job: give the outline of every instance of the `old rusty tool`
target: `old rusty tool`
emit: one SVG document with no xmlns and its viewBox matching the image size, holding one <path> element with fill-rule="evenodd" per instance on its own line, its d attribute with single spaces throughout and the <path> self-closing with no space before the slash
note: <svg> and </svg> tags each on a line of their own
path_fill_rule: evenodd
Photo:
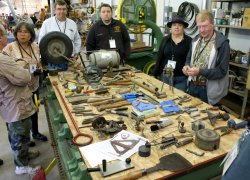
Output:
<svg viewBox="0 0 250 180">
<path fill-rule="evenodd" d="M 119 177 L 119 180 L 134 180 L 142 177 L 148 174 L 161 170 L 168 170 L 174 172 L 178 171 L 192 167 L 192 165 L 189 161 L 179 154 L 177 153 L 173 153 L 168 155 L 167 155 L 159 159 L 159 163 L 152 167 L 151 168 L 138 170 Z"/>
<path fill-rule="evenodd" d="M 93 141 L 93 137 L 91 135 L 84 133 L 80 132 L 80 131 L 70 111 L 70 110 L 67 105 L 62 94 L 61 93 L 58 87 L 58 85 L 57 81 L 53 81 L 52 83 L 60 97 L 61 100 L 70 118 L 71 122 L 73 125 L 77 133 L 73 138 L 72 141 L 75 145 L 82 146 L 88 145 Z M 78 143 L 77 140 L 80 137 L 84 137 L 88 139 L 88 141 L 84 143 Z"/>
<path fill-rule="evenodd" d="M 162 136 L 161 139 L 163 139 L 159 142 L 157 142 L 157 139 L 152 142 L 155 142 L 150 145 L 154 146 L 166 143 L 171 142 L 175 143 L 179 141 L 177 140 L 184 138 L 193 137 L 193 135 L 191 134 L 186 134 L 188 135 L 183 135 L 175 136 L 173 135 L 168 137 Z"/>
<path fill-rule="evenodd" d="M 205 154 L 204 152 L 200 153 L 193 151 L 189 149 L 187 149 L 185 150 L 193 154 L 201 157 L 202 156 Z"/>
<path fill-rule="evenodd" d="M 149 87 L 145 85 L 141 82 L 138 82 L 138 81 L 131 78 L 130 80 L 135 84 L 147 90 L 155 95 L 156 95 L 157 98 L 166 98 L 167 97 L 166 92 L 161 92 L 157 90 L 156 92 L 156 88 L 150 87 Z"/>
<path fill-rule="evenodd" d="M 116 115 L 124 116 L 128 117 L 128 113 L 123 111 L 128 110 L 128 107 L 121 107 L 123 108 L 119 108 L 106 110 L 106 112 L 113 114 L 118 114 Z"/>
<path fill-rule="evenodd" d="M 199 121 L 203 121 L 209 119 L 212 126 L 214 126 L 217 120 L 222 118 L 224 120 L 228 120 L 230 117 L 228 113 L 225 113 L 221 114 L 223 113 L 214 114 L 208 111 L 207 112 L 207 116 L 204 117 L 200 119 L 194 121 L 191 123 Z"/>
<path fill-rule="evenodd" d="M 103 97 L 97 96 L 97 98 L 89 98 L 87 101 L 87 103 L 92 103 L 101 102 L 107 100 L 112 99 L 112 97 Z"/>
<path fill-rule="evenodd" d="M 111 104 L 116 103 L 121 101 L 125 101 L 124 97 L 119 97 L 121 98 L 112 98 L 98 102 L 91 103 L 92 106 L 98 106 L 107 104 Z"/>
<path fill-rule="evenodd" d="M 166 64 L 163 70 L 163 75 L 167 77 L 169 80 L 169 88 L 173 93 L 174 89 L 173 87 L 174 85 L 174 67 L 173 69 L 172 65 L 168 64 Z"/>
<path fill-rule="evenodd" d="M 192 105 L 186 106 L 182 109 L 188 109 L 195 108 L 200 105 L 204 103 L 202 102 L 197 102 L 195 103 L 190 104 Z"/>
<path fill-rule="evenodd" d="M 179 141 L 176 142 L 175 146 L 178 148 L 190 143 L 193 142 L 193 138 L 186 138 L 186 139 Z"/>
<path fill-rule="evenodd" d="M 156 100 L 156 99 L 145 93 L 141 91 L 136 92 L 140 94 L 141 94 L 143 98 L 144 99 L 145 99 L 149 102 L 154 105 L 159 105 L 160 103 L 160 102 Z"/>
<path fill-rule="evenodd" d="M 128 129 L 127 128 L 127 126 L 125 125 L 123 120 L 118 121 L 108 120 L 107 120 L 103 117 L 99 117 L 95 119 L 92 123 L 92 127 L 94 128 L 90 130 L 94 130 L 102 133 L 109 134 L 111 134 L 119 132 L 122 130 Z"/>
<path fill-rule="evenodd" d="M 82 124 L 87 124 L 92 123 L 95 119 L 104 115 L 104 113 L 97 115 L 93 117 L 82 120 Z"/>
<path fill-rule="evenodd" d="M 205 113 L 208 111 L 215 111 L 219 110 L 219 107 L 217 106 L 213 106 L 205 109 L 200 110 L 200 112 Z"/>
<path fill-rule="evenodd" d="M 232 132 L 233 130 L 233 129 L 227 126 L 223 126 L 219 127 L 213 129 L 215 130 L 220 130 L 222 134 L 219 135 L 222 136 L 223 136 Z"/>
<path fill-rule="evenodd" d="M 97 108 L 98 111 L 102 111 L 108 109 L 116 108 L 125 106 L 130 105 L 131 105 L 131 102 L 125 101 L 126 100 L 119 102 L 107 105 L 105 104 L 106 105 L 102 105 L 98 107 Z"/>
<path fill-rule="evenodd" d="M 182 96 L 181 97 L 180 95 L 178 104 L 181 105 L 182 105 L 183 102 L 187 102 L 192 100 L 193 99 L 189 96 L 186 95 Z"/>
</svg>

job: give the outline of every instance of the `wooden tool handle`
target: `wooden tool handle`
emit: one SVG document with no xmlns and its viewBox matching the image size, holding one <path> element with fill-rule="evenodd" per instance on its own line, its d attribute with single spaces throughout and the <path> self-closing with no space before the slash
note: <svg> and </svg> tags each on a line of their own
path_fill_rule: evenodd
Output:
<svg viewBox="0 0 250 180">
<path fill-rule="evenodd" d="M 128 102 L 124 100 L 125 101 L 123 101 L 116 103 L 108 105 L 103 105 L 97 108 L 98 111 L 102 111 L 108 109 L 110 109 L 120 107 L 128 105 L 131 105 L 131 102 Z"/>
<path fill-rule="evenodd" d="M 196 103 L 195 103 L 189 106 L 189 108 L 194 108 L 202 104 L 204 102 L 198 102 Z"/>
<path fill-rule="evenodd" d="M 145 114 L 145 118 L 143 119 L 145 119 L 158 116 L 160 115 L 160 112 L 155 112 L 157 113 L 146 115 Z"/>
<path fill-rule="evenodd" d="M 89 103 L 102 102 L 106 100 L 108 100 L 112 99 L 112 97 L 109 97 L 105 98 L 95 98 L 89 99 L 88 98 L 87 103 Z"/>
<path fill-rule="evenodd" d="M 138 170 L 127 174 L 123 176 L 121 176 L 120 175 L 119 180 L 134 180 L 138 179 L 143 176 L 146 175 L 145 170 L 143 169 L 139 170 Z"/>
<path fill-rule="evenodd" d="M 116 103 L 117 102 L 125 100 L 124 99 L 122 96 L 121 98 L 111 99 L 106 100 L 98 102 L 95 102 L 90 105 L 94 106 L 98 106 L 106 104 Z"/>
</svg>

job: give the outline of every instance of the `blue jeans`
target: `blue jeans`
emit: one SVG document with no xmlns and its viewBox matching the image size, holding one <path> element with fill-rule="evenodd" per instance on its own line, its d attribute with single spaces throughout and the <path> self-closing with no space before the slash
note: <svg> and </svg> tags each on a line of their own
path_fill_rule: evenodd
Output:
<svg viewBox="0 0 250 180">
<path fill-rule="evenodd" d="M 207 87 L 205 86 L 197 86 L 193 85 L 190 81 L 187 91 L 187 93 L 202 100 L 204 102 L 208 103 L 207 92 Z"/>
<path fill-rule="evenodd" d="M 173 77 L 173 86 L 178 89 L 183 91 L 186 92 L 187 88 L 187 76 L 175 76 L 177 77 Z M 167 83 L 165 84 L 169 84 L 169 78 L 161 74 L 160 78 L 162 82 Z"/>
<path fill-rule="evenodd" d="M 27 166 L 29 161 L 28 157 L 28 153 L 30 138 L 31 121 L 30 117 L 16 122 L 7 123 L 7 128 L 10 139 L 11 148 L 13 153 L 14 158 L 14 162 L 16 166 Z"/>
</svg>

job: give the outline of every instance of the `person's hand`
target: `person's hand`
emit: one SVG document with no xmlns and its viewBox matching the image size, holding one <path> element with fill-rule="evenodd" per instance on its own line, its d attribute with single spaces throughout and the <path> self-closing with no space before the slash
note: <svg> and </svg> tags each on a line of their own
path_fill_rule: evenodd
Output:
<svg viewBox="0 0 250 180">
<path fill-rule="evenodd" d="M 42 72 L 41 69 L 36 69 L 32 74 L 35 76 L 39 76 Z"/>
<path fill-rule="evenodd" d="M 188 69 L 190 69 L 189 65 L 185 65 L 182 69 L 182 72 L 187 76 L 188 76 L 188 72 L 187 74 Z"/>
<path fill-rule="evenodd" d="M 193 67 L 191 68 L 190 68 L 187 70 L 187 74 L 190 76 L 198 76 L 199 74 L 199 68 L 197 67 Z"/>
</svg>

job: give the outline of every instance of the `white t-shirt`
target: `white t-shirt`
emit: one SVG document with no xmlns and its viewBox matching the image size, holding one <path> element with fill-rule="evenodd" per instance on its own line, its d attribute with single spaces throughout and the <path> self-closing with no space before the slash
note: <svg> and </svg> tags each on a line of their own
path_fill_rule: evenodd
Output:
<svg viewBox="0 0 250 180">
<path fill-rule="evenodd" d="M 78 32 L 76 23 L 72 20 L 68 18 L 66 18 L 66 21 L 60 21 L 54 16 L 44 21 L 40 30 L 39 36 L 38 39 L 38 43 L 40 43 L 41 39 L 48 33 L 54 31 L 58 31 L 64 33 L 71 39 L 73 46 L 73 51 L 72 56 L 80 52 L 81 46 L 81 40 L 80 36 Z"/>
</svg>

